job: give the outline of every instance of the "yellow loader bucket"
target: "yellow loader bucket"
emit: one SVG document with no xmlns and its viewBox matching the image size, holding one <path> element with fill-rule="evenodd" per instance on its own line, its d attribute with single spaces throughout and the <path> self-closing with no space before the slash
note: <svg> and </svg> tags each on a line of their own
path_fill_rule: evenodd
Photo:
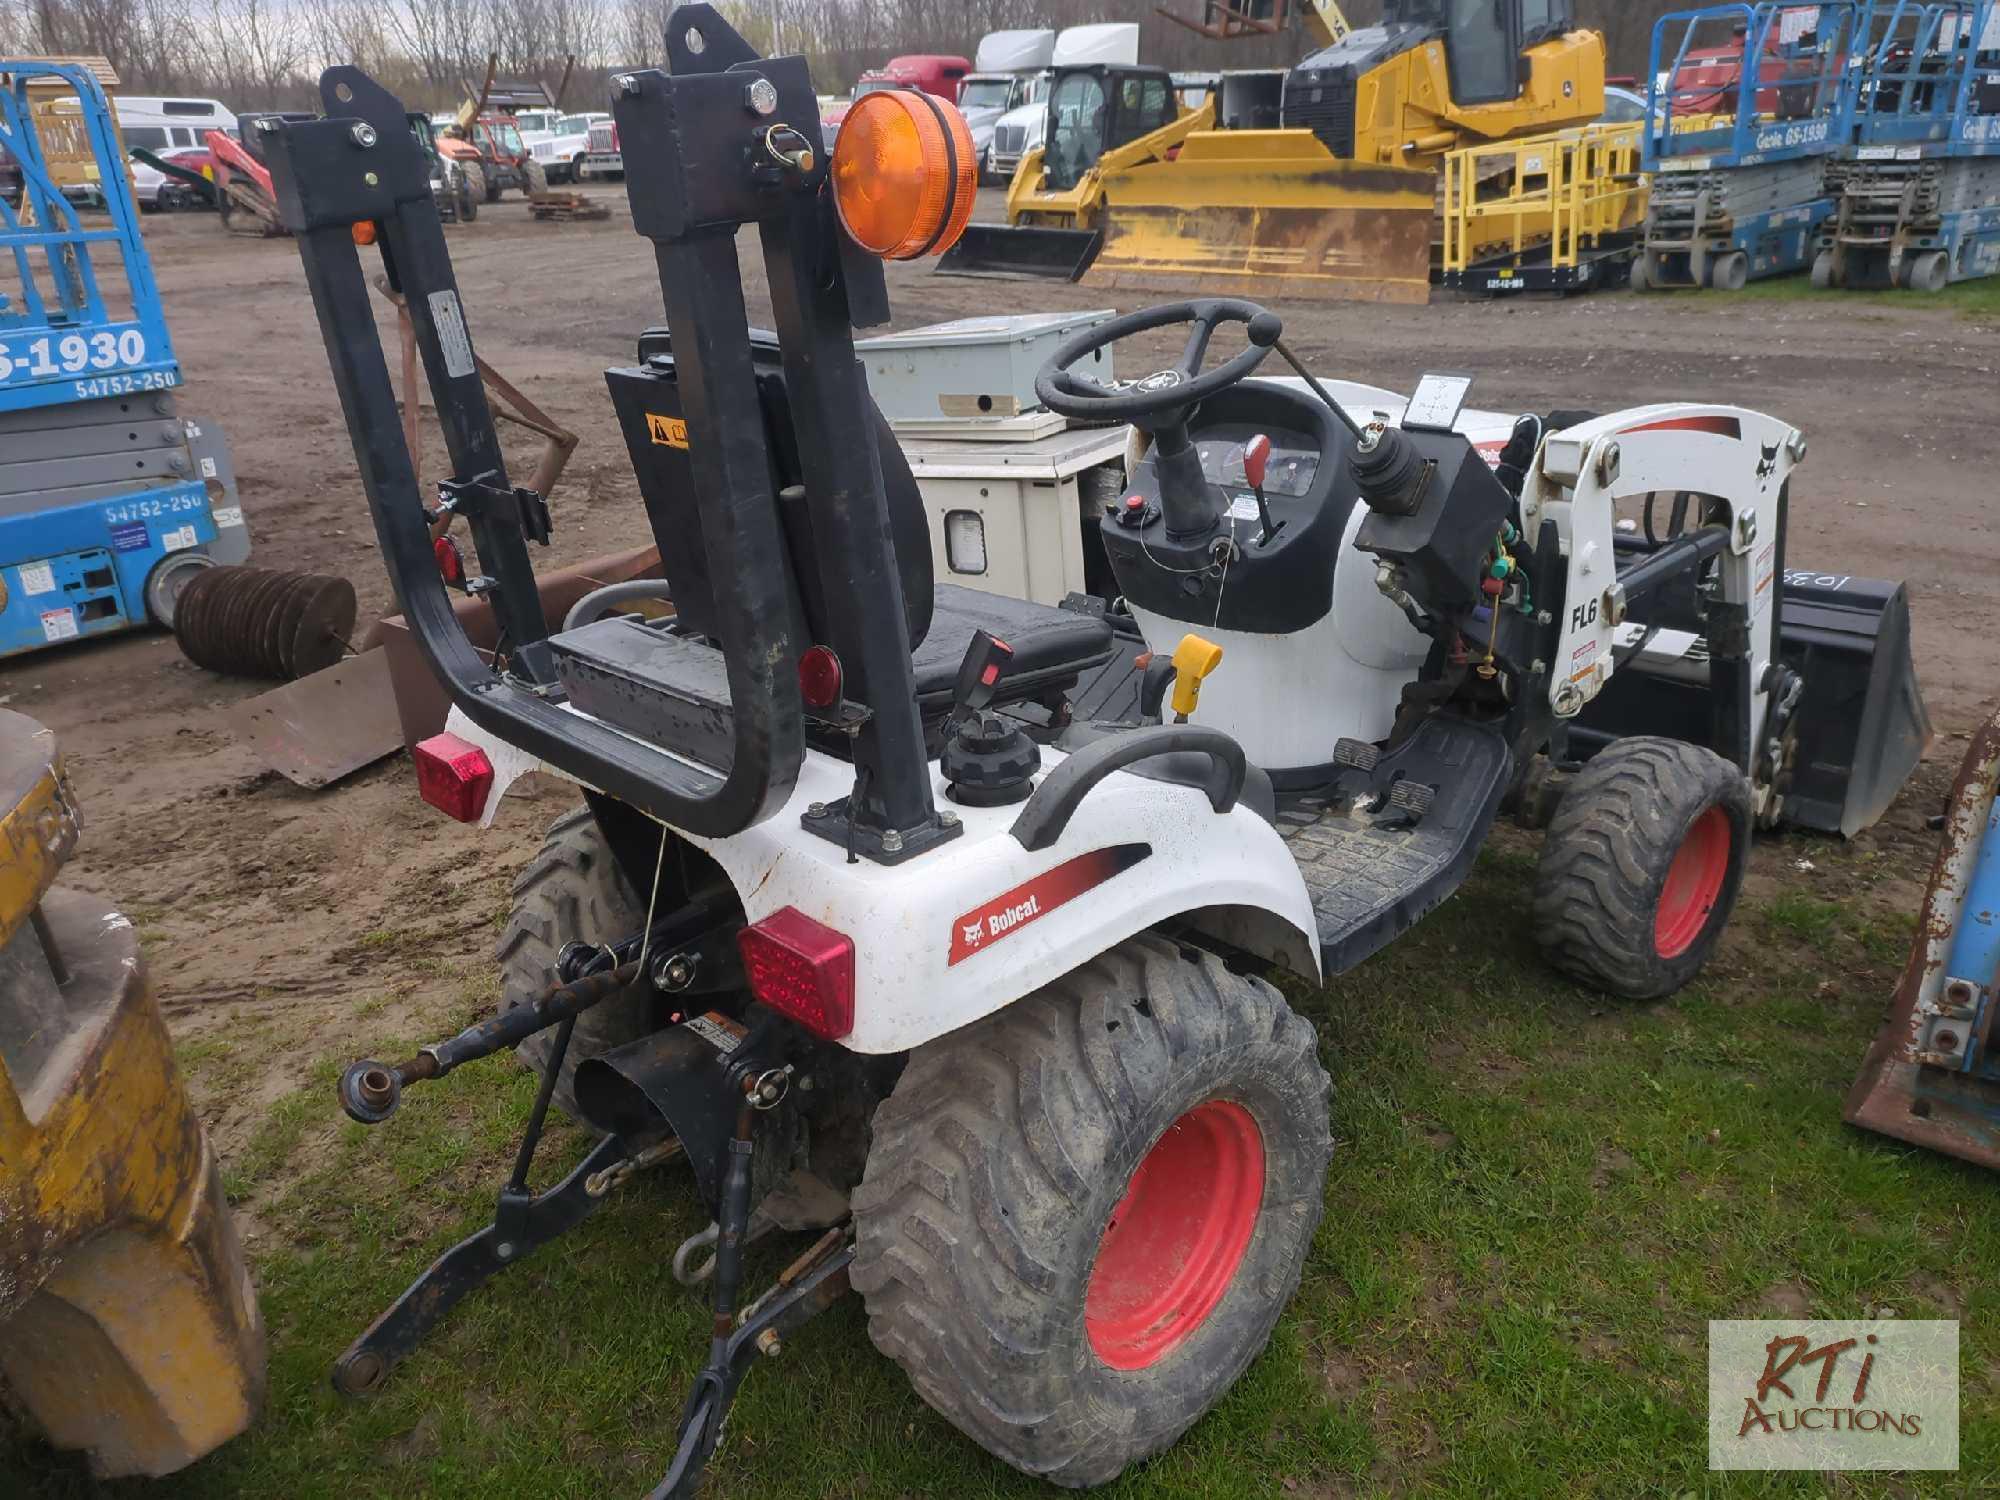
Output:
<svg viewBox="0 0 2000 1500">
<path fill-rule="evenodd" d="M 1174 157 L 1104 174 L 1101 249 L 1083 284 L 1115 289 L 1280 298 L 1418 303 L 1428 301 L 1437 180 L 1434 171 L 1340 161 L 1307 129 L 1206 131 L 1189 135 Z"/>
<path fill-rule="evenodd" d="M 79 834 L 77 811 L 49 730 L 21 716 L 0 710 L 0 1378 L 56 1447 L 85 1450 L 99 1476 L 162 1475 L 183 1467 L 247 1427 L 261 1400 L 265 1371 L 264 1335 L 253 1289 L 221 1190 L 218 1166 L 177 1074 L 169 1035 L 149 987 L 132 923 L 98 900 L 51 887 Z"/>
</svg>

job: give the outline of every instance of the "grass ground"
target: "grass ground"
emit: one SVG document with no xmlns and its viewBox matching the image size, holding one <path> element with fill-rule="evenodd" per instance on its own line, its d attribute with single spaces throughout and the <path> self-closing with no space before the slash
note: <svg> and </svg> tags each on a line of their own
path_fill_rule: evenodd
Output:
<svg viewBox="0 0 2000 1500">
<path fill-rule="evenodd" d="M 1732 295 L 1766 300 L 1823 299 L 1841 298 L 1843 305 L 1907 308 L 1913 304 L 1953 309 L 1966 318 L 1988 320 L 2000 315 L 2000 276 L 1956 283 L 1933 295 L 1894 290 L 1870 291 L 1815 290 L 1808 276 L 1799 275 L 1754 282 Z"/>
<path fill-rule="evenodd" d="M 1667 1005 L 1621 1006 L 1551 979 L 1523 936 L 1533 846 L 1508 836 L 1489 848 L 1469 885 L 1414 934 L 1342 981 L 1292 997 L 1319 1026 L 1336 1089 L 1337 1154 L 1325 1217 L 1301 1293 L 1247 1379 L 1177 1447 L 1108 1490 L 1112 1496 L 1591 1495 L 1966 1493 L 2000 1470 L 2000 1229 L 1989 1175 L 1844 1127 L 1839 1102 L 1880 1019 L 1913 923 L 1871 896 L 1874 854 L 1814 841 L 1812 867 L 1739 910 L 1735 941 L 1699 984 Z M 373 1401 L 342 1402 L 326 1382 L 330 1358 L 439 1251 L 482 1221 L 533 1096 L 530 1077 L 502 1063 L 469 1068 L 414 1094 L 395 1123 L 372 1132 L 336 1119 L 331 1085 L 339 1063 L 417 1038 L 359 1035 L 273 1108 L 228 1181 L 265 1227 L 257 1269 L 271 1338 L 270 1400 L 254 1431 L 146 1494 L 165 1497 L 592 1497 L 643 1493 L 665 1467 L 681 1398 L 705 1344 L 703 1308 L 666 1273 L 668 1254 L 700 1221 L 677 1177 L 642 1179 L 581 1228 L 466 1303 Z M 1705 1320 L 1754 1314 L 1849 1316 L 1889 1311 L 1962 1319 L 1963 1470 L 1956 1476 L 1715 1476 L 1705 1469 Z M 990 1460 L 930 1413 L 870 1345 L 852 1301 L 807 1329 L 746 1385 L 706 1492 L 718 1496 L 1034 1496 L 1048 1491 Z M 57 1500 L 140 1489 L 93 1484 L 79 1465 L 0 1428 L 0 1495 Z M 491 1001 L 482 966 L 428 1020 L 450 1027 Z M 206 1043 L 182 1059 L 201 1087 L 226 1077 L 228 1048 Z M 579 1132 L 554 1135 L 544 1180 L 585 1149 Z M 766 1279 L 790 1252 L 765 1246 L 752 1265 Z"/>
</svg>

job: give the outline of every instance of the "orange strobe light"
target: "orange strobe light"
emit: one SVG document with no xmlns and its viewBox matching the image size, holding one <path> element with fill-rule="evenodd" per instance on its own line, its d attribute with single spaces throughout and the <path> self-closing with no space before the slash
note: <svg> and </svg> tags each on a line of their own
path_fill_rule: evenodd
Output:
<svg viewBox="0 0 2000 1500">
<path fill-rule="evenodd" d="M 942 253 L 958 240 L 970 218 L 976 192 L 976 160 L 968 127 L 956 106 L 917 91 L 897 89 L 866 94 L 853 105 L 841 124 L 831 168 L 836 205 L 847 233 L 865 249 L 884 258 L 904 260 Z"/>
</svg>

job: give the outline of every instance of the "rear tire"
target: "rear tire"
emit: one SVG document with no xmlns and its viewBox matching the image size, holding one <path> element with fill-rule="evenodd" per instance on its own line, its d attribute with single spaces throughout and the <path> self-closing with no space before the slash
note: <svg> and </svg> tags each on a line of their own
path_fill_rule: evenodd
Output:
<svg viewBox="0 0 2000 1500">
<path fill-rule="evenodd" d="M 1635 292 L 1645 292 L 1652 289 L 1653 283 L 1649 273 L 1648 256 L 1642 252 L 1633 259 L 1630 269 L 1629 286 Z"/>
<path fill-rule="evenodd" d="M 1734 251 L 1717 258 L 1712 264 L 1710 271 L 1710 285 L 1716 291 L 1733 292 L 1742 290 L 1748 281 L 1748 258 L 1746 252 Z"/>
<path fill-rule="evenodd" d="M 1269 985 L 1151 935 L 1130 940 L 996 1015 L 915 1051 L 891 1098 L 877 1111 L 864 1179 L 853 1199 L 858 1238 L 851 1283 L 864 1295 L 874 1344 L 903 1367 L 920 1395 L 982 1447 L 1019 1469 L 1074 1488 L 1102 1483 L 1170 1444 L 1219 1400 L 1258 1354 L 1297 1287 L 1322 1207 L 1329 1156 L 1329 1081 L 1318 1060 L 1314 1032 Z"/>
<path fill-rule="evenodd" d="M 1680 989 L 1703 967 L 1727 923 L 1739 891 L 1751 835 L 1751 793 L 1747 780 L 1732 764 L 1706 748 L 1660 737 L 1634 737 L 1616 742 L 1598 754 L 1569 785 L 1551 822 L 1538 869 L 1532 907 L 1535 936 L 1549 963 L 1572 978 L 1617 997 L 1636 1000 L 1658 999 Z"/>
<path fill-rule="evenodd" d="M 1834 257 L 1832 251 L 1822 251 L 1815 256 L 1811 270 L 1811 283 L 1814 288 L 1820 290 L 1828 290 L 1834 286 Z"/>
<path fill-rule="evenodd" d="M 595 943 L 622 941 L 644 926 L 644 902 L 622 875 L 588 806 L 564 814 L 550 826 L 542 848 L 513 885 L 513 909 L 495 952 L 501 967 L 501 1011 L 530 1002 L 557 982 L 556 963 L 563 946 L 572 941 Z M 553 1097 L 556 1104 L 576 1119 L 573 1072 L 581 1061 L 642 1037 L 653 1028 L 646 1003 L 628 995 L 601 1002 L 579 1015 Z M 543 1072 L 554 1044 L 555 1028 L 533 1034 L 517 1046 L 517 1056 L 530 1071 Z"/>
</svg>

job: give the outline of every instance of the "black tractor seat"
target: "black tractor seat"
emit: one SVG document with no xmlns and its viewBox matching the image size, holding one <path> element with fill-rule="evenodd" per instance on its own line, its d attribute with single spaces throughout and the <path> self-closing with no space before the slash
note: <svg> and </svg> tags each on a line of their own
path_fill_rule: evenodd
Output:
<svg viewBox="0 0 2000 1500">
<path fill-rule="evenodd" d="M 991 594 L 952 584 L 941 584 L 936 587 L 930 630 L 912 654 L 918 704 L 927 725 L 941 720 L 949 710 L 957 672 L 976 631 L 985 630 L 1011 647 L 1014 653 L 996 687 L 995 706 L 1022 703 L 1069 691 L 1083 673 L 1102 667 L 1114 654 L 1113 631 L 1100 617 Z"/>
<path fill-rule="evenodd" d="M 657 745 L 718 765 L 726 763 L 732 735 L 726 663 L 720 649 L 704 640 L 676 632 L 677 618 L 647 620 L 635 615 L 613 615 L 567 630 L 550 639 L 563 684 L 576 707 Z M 1113 631 L 1101 618 L 944 584 L 936 589 L 930 630 L 912 655 L 919 709 L 931 739 L 940 737 L 950 709 L 958 670 L 976 631 L 985 629 L 1014 651 L 996 689 L 992 704 L 1001 707 L 1047 701 L 1072 689 L 1081 675 L 1104 665 L 1114 653 Z M 834 749 L 841 741 L 837 733 L 820 745 Z"/>
</svg>

